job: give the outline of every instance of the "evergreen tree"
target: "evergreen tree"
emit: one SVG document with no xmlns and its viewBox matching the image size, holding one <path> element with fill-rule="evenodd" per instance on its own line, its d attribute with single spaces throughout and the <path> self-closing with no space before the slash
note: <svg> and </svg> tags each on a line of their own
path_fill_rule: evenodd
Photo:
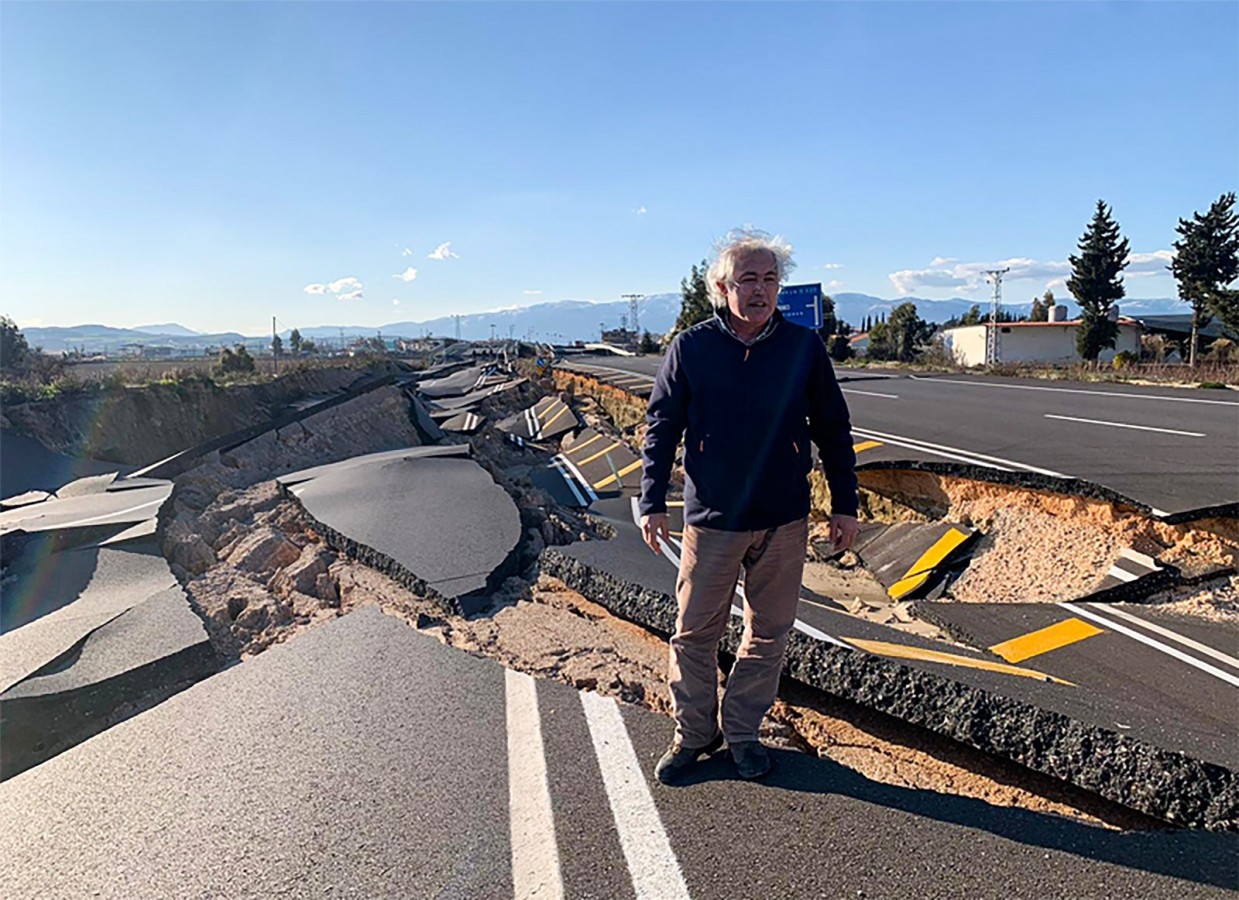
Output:
<svg viewBox="0 0 1239 900">
<path fill-rule="evenodd" d="M 639 343 L 638 350 L 641 354 L 646 354 L 657 353 L 659 349 L 658 344 L 649 331 L 645 330 Z"/>
<path fill-rule="evenodd" d="M 1035 297 L 1032 302 L 1030 309 L 1029 320 L 1034 322 L 1041 321 L 1046 321 L 1046 312 L 1041 300 L 1039 297 Z"/>
<path fill-rule="evenodd" d="M 891 313 L 887 326 L 890 343 L 894 359 L 904 362 L 913 361 L 923 345 L 927 343 L 933 332 L 933 327 L 919 317 L 915 304 L 911 302 L 905 302 L 894 308 Z"/>
<path fill-rule="evenodd" d="M 869 341 L 866 353 L 867 358 L 880 361 L 892 360 L 896 358 L 896 352 L 891 340 L 889 326 L 883 322 L 877 322 L 869 331 Z"/>
<path fill-rule="evenodd" d="M 20 371 L 23 367 L 30 352 L 27 340 L 13 320 L 7 316 L 0 316 L 0 370 L 7 373 Z"/>
<path fill-rule="evenodd" d="M 1177 254 L 1169 267 L 1178 282 L 1180 298 L 1191 305 L 1193 311 L 1192 332 L 1189 345 L 1189 364 L 1196 366 L 1200 331 L 1216 314 L 1228 331 L 1239 332 L 1239 292 L 1228 287 L 1239 275 L 1239 222 L 1234 211 L 1236 195 L 1232 191 L 1218 198 L 1204 215 L 1195 212 L 1191 220 L 1181 219 L 1176 229 L 1182 237 L 1173 244 Z"/>
<path fill-rule="evenodd" d="M 706 280 L 708 265 L 703 259 L 699 265 L 693 265 L 689 276 L 681 281 L 682 307 L 672 331 L 674 335 L 710 318 L 714 311 L 709 296 Z"/>
<path fill-rule="evenodd" d="M 302 335 L 297 328 L 293 328 L 290 334 L 289 341 L 290 350 L 294 356 L 300 355 L 303 345 Z"/>
<path fill-rule="evenodd" d="M 1030 321 L 1040 321 L 1044 322 L 1049 321 L 1050 312 L 1056 304 L 1056 300 L 1052 291 L 1048 287 L 1041 299 L 1041 308 L 1039 314 L 1034 306 L 1033 314 Z"/>
<path fill-rule="evenodd" d="M 1098 200 L 1094 216 L 1078 244 L 1079 255 L 1068 256 L 1073 272 L 1067 283 L 1067 288 L 1081 308 L 1081 321 L 1077 331 L 1077 349 L 1083 359 L 1093 361 L 1097 359 L 1102 349 L 1115 346 L 1118 332 L 1118 324 L 1109 317 L 1114 303 L 1125 295 L 1121 273 L 1128 263 L 1129 242 L 1120 236 L 1119 226 L 1111 217 L 1111 210 L 1102 200 Z"/>
<path fill-rule="evenodd" d="M 962 326 L 972 326 L 981 324 L 986 320 L 982 313 L 979 305 L 974 304 L 970 308 L 961 318 L 958 323 Z"/>
<path fill-rule="evenodd" d="M 853 351 L 847 335 L 841 334 L 835 334 L 830 337 L 827 345 L 829 354 L 832 359 L 837 362 L 844 362 L 853 357 Z"/>
<path fill-rule="evenodd" d="M 283 341 L 278 334 L 274 335 L 271 343 L 273 354 L 277 358 L 283 354 Z"/>
<path fill-rule="evenodd" d="M 821 298 L 822 312 L 822 324 L 818 335 L 829 345 L 829 338 L 836 333 L 838 322 L 833 298 L 823 293 Z"/>
</svg>

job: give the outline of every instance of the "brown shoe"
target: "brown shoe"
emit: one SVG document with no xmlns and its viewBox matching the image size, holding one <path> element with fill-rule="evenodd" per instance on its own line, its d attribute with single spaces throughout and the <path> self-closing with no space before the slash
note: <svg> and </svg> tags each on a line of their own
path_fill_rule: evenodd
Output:
<svg viewBox="0 0 1239 900">
<path fill-rule="evenodd" d="M 694 748 L 686 747 L 678 741 L 674 742 L 657 763 L 654 776 L 663 784 L 674 784 L 698 764 L 699 757 L 711 755 L 719 750 L 723 743 L 723 736 L 720 731 L 710 742 L 703 746 Z"/>
</svg>

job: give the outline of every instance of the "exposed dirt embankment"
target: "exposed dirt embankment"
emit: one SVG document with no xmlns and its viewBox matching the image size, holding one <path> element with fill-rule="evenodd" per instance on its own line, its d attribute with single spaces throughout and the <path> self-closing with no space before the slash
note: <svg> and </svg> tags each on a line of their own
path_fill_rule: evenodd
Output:
<svg viewBox="0 0 1239 900">
<path fill-rule="evenodd" d="M 330 393 L 345 387 L 370 370 L 322 369 L 292 373 L 262 384 L 221 387 L 208 380 L 116 388 L 6 406 L 3 412 L 3 426 L 37 439 L 47 447 L 66 454 L 140 466 L 152 463 L 209 439 L 271 419 L 290 402 L 312 395 Z"/>
<path fill-rule="evenodd" d="M 1232 520 L 1214 518 L 1170 526 L 1132 508 L 1100 500 L 1008 486 L 926 472 L 895 470 L 866 470 L 860 476 L 867 509 L 889 520 L 897 516 L 901 508 L 914 517 L 944 518 L 978 528 L 985 537 L 966 574 L 951 587 L 952 597 L 965 602 L 1056 602 L 1073 599 L 1095 590 L 1123 549 L 1129 548 L 1176 567 L 1190 579 L 1234 569 L 1239 558 L 1239 529 Z"/>
</svg>

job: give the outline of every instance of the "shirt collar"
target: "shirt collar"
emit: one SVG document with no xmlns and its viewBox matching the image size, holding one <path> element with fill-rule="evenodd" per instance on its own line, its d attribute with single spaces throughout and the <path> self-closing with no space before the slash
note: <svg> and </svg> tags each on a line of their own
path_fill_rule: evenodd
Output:
<svg viewBox="0 0 1239 900">
<path fill-rule="evenodd" d="M 782 318 L 781 314 L 777 308 L 762 330 L 752 340 L 746 340 L 739 335 L 732 326 L 730 312 L 726 307 L 715 310 L 715 316 L 721 323 L 725 331 L 731 336 L 746 346 L 752 346 L 768 338 L 773 332 Z"/>
</svg>

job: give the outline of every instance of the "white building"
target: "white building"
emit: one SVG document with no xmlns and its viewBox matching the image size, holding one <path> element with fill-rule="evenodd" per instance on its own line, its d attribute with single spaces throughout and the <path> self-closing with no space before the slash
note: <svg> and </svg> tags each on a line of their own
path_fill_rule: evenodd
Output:
<svg viewBox="0 0 1239 900">
<path fill-rule="evenodd" d="M 1069 364 L 1081 361 L 1076 344 L 1079 321 L 1059 321 L 998 323 L 999 335 L 998 361 L 1005 363 L 1020 362 L 1062 363 Z M 942 333 L 943 346 L 961 366 L 976 366 L 985 365 L 987 330 L 992 326 L 988 323 L 945 329 Z M 1104 349 L 1099 356 L 1099 361 L 1110 362 L 1118 352 L 1127 351 L 1139 355 L 1142 327 L 1137 321 L 1119 316 L 1116 347 Z"/>
</svg>

